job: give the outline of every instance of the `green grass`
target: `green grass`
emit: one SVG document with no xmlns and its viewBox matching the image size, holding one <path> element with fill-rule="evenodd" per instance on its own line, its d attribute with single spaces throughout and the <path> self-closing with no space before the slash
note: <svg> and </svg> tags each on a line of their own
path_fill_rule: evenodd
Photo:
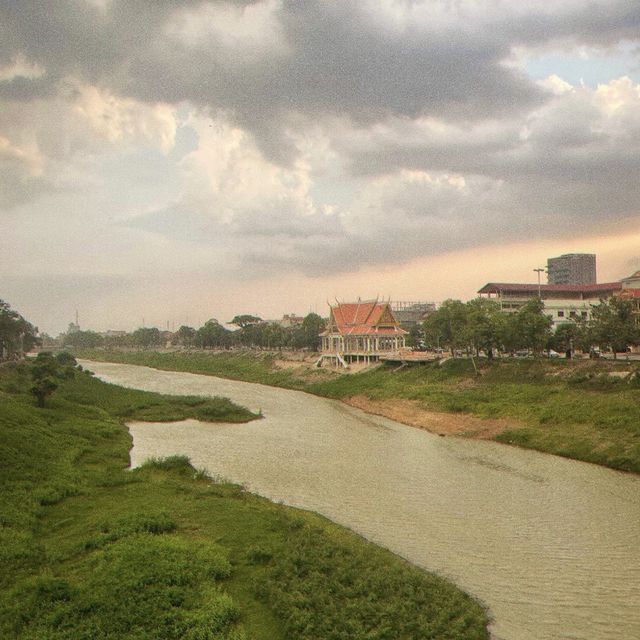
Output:
<svg viewBox="0 0 640 640">
<path fill-rule="evenodd" d="M 127 351 L 91 349 L 73 351 L 79 358 L 83 358 L 148 366 L 162 370 L 169 370 L 217 376 L 226 378 L 296 389 L 305 389 L 306 383 L 290 371 L 277 369 L 274 365 L 275 357 L 273 353 L 243 350 L 223 352 L 203 352 L 199 351 L 178 353 L 166 353 L 150 351 Z"/>
<path fill-rule="evenodd" d="M 159 394 L 142 394 L 137 390 L 124 388 L 102 382 L 88 375 L 78 376 L 71 388 L 63 388 L 61 394 L 64 399 L 80 405 L 87 405 L 99 407 L 120 418 L 148 421 L 176 421 L 193 418 L 205 421 L 244 422 L 257 418 L 256 414 L 234 404 L 224 397 L 207 398 L 196 396 L 171 396 Z"/>
<path fill-rule="evenodd" d="M 499 441 L 603 465 L 616 469 L 640 473 L 640 376 L 628 381 L 608 374 L 629 369 L 630 364 L 609 362 L 528 360 L 504 360 L 480 364 L 482 375 L 477 376 L 470 360 L 449 360 L 441 366 L 430 364 L 397 370 L 391 366 L 316 382 L 309 378 L 301 378 L 292 372 L 274 369 L 272 356 L 253 352 L 207 353 L 95 352 L 82 354 L 100 360 L 138 364 L 164 369 L 208 374 L 304 390 L 322 396 L 341 399 L 360 394 L 378 400 L 401 398 L 415 401 L 425 409 L 471 414 L 484 418 L 505 418 L 514 420 L 514 428 L 495 437 Z"/>
<path fill-rule="evenodd" d="M 37 409 L 27 391 L 26 367 L 0 368 L 0 485 L 0 637 L 22 640 L 152 640 L 259 639 L 280 640 L 435 638 L 458 640 L 488 639 L 486 614 L 480 606 L 446 581 L 426 573 L 316 515 L 280 506 L 243 491 L 240 486 L 213 481 L 181 455 L 150 461 L 134 471 L 127 470 L 131 438 L 121 421 L 152 408 L 155 420 L 180 412 L 184 417 L 200 407 L 178 399 L 106 385 L 83 374 L 64 382 L 43 409 Z"/>
</svg>

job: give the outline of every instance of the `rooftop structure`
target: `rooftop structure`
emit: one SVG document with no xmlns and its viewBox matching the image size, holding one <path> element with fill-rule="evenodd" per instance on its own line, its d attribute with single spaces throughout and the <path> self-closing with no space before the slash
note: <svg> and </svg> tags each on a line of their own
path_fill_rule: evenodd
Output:
<svg viewBox="0 0 640 640">
<path fill-rule="evenodd" d="M 609 297 L 623 288 L 622 281 L 608 283 L 579 285 L 543 284 L 539 285 L 526 283 L 488 283 L 477 292 L 481 295 L 494 296 L 498 298 L 509 297 L 523 297 L 530 298 L 539 296 L 543 299 L 568 298 L 579 300 L 586 299 L 597 299 Z"/>
<path fill-rule="evenodd" d="M 413 325 L 418 324 L 424 321 L 428 315 L 436 310 L 436 305 L 434 302 L 420 301 L 396 301 L 390 303 L 391 308 L 398 322 L 404 325 Z"/>
<path fill-rule="evenodd" d="M 353 362 L 363 362 L 367 363 L 378 360 L 381 355 L 396 352 L 405 347 L 405 336 L 407 332 L 402 329 L 392 310 L 389 302 L 379 302 L 378 300 L 360 301 L 353 303 L 338 303 L 334 306 L 330 306 L 330 315 L 327 328 L 321 335 L 322 340 L 321 355 L 317 363 L 319 367 L 327 359 L 337 365 L 346 367 Z"/>
<path fill-rule="evenodd" d="M 288 328 L 300 325 L 304 322 L 304 317 L 292 313 L 290 314 L 284 314 L 282 318 L 278 323 L 284 328 Z"/>
<path fill-rule="evenodd" d="M 597 283 L 596 274 L 596 258 L 595 254 L 573 254 L 564 254 L 558 257 L 550 258 L 547 261 L 548 284 L 553 285 L 588 285 Z"/>
<path fill-rule="evenodd" d="M 629 276 L 621 280 L 622 288 L 625 289 L 640 289 L 640 270 L 635 272 Z"/>
</svg>

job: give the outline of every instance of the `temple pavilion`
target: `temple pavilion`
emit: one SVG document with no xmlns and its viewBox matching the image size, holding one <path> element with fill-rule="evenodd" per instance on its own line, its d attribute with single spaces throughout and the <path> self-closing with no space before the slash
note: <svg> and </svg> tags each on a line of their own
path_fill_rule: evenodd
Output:
<svg viewBox="0 0 640 640">
<path fill-rule="evenodd" d="M 330 315 L 326 330 L 322 334 L 321 356 L 317 362 L 319 367 L 326 359 L 336 365 L 345 367 L 354 362 L 368 363 L 379 360 L 381 356 L 392 354 L 404 348 L 407 332 L 401 328 L 392 311 L 389 303 L 376 300 L 360 301 L 353 303 L 338 303 L 334 306 L 330 306 Z"/>
</svg>

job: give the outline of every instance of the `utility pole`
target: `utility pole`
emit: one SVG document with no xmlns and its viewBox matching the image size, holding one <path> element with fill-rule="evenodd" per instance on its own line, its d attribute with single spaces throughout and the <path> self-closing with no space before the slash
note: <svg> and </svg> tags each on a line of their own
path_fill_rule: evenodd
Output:
<svg viewBox="0 0 640 640">
<path fill-rule="evenodd" d="M 541 299 L 541 288 L 540 273 L 545 272 L 545 268 L 535 268 L 533 271 L 537 272 L 538 293 L 538 298 Z"/>
</svg>

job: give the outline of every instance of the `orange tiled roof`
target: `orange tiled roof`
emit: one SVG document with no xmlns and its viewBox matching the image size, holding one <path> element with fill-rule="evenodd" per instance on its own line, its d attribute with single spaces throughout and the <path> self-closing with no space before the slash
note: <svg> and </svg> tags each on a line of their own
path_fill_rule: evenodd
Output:
<svg viewBox="0 0 640 640">
<path fill-rule="evenodd" d="M 343 335 L 403 335 L 407 333 L 399 325 L 392 312 L 388 303 L 382 303 L 375 301 L 362 301 L 355 303 L 341 303 L 331 308 L 331 317 L 328 329 L 321 335 L 328 335 L 336 331 Z M 386 311 L 392 320 L 381 323 Z"/>
</svg>

